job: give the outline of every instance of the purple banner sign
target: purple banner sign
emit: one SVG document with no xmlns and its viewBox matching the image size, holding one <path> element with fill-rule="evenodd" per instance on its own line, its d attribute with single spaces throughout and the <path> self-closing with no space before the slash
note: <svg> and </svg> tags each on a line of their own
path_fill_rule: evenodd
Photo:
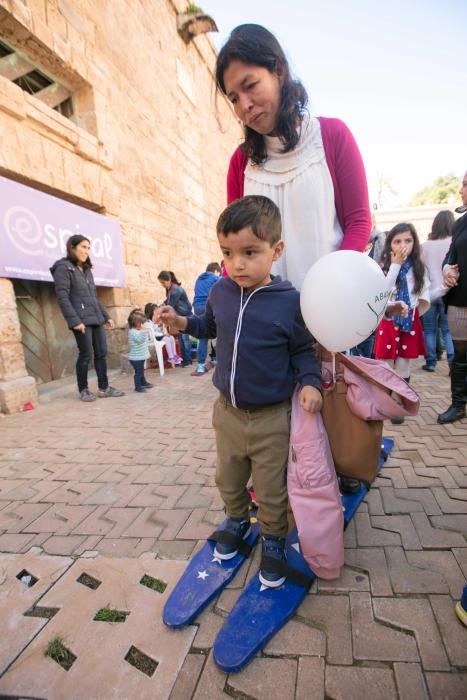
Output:
<svg viewBox="0 0 467 700">
<path fill-rule="evenodd" d="M 2 177 L 0 177 L 0 277 L 47 281 L 53 281 L 48 268 L 58 259 L 65 256 L 66 242 L 71 235 L 82 234 L 91 241 L 91 257 L 93 264 L 93 274 L 96 285 L 115 287 L 125 287 L 125 279 L 120 226 L 117 221 L 84 208 Z"/>
</svg>

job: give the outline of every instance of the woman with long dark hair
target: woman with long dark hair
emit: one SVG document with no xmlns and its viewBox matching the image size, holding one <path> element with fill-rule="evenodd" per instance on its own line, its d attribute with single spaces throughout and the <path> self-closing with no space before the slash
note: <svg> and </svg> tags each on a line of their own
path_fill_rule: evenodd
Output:
<svg viewBox="0 0 467 700">
<path fill-rule="evenodd" d="M 92 264 L 89 256 L 90 242 L 85 236 L 77 234 L 70 237 L 66 245 L 67 256 L 54 263 L 50 270 L 54 280 L 57 299 L 64 318 L 75 337 L 79 352 L 76 367 L 77 382 L 80 399 L 85 402 L 96 401 L 96 395 L 88 389 L 88 368 L 93 352 L 98 384 L 97 397 L 123 397 L 124 392 L 108 385 L 106 360 L 107 348 L 106 337 L 104 328 L 113 329 L 114 324 L 107 311 L 99 302 L 92 272 Z"/>
<path fill-rule="evenodd" d="M 346 125 L 340 120 L 313 116 L 307 111 L 308 97 L 303 84 L 292 77 L 286 56 L 274 35 L 262 26 L 247 23 L 234 29 L 218 56 L 216 70 L 217 86 L 232 103 L 235 113 L 244 125 L 244 139 L 231 158 L 227 181 L 228 203 L 246 194 L 266 195 L 280 208 L 286 252 L 272 270 L 291 281 L 299 290 L 308 269 L 323 255 L 339 249 L 364 250 L 368 242 L 371 226 L 366 178 L 363 163 L 355 140 Z"/>
<path fill-rule="evenodd" d="M 191 315 L 192 311 L 192 306 L 185 291 L 182 287 L 181 284 L 172 271 L 161 271 L 158 276 L 159 281 L 166 291 L 166 304 L 173 307 L 178 315 L 185 316 Z M 183 360 L 180 366 L 185 367 L 192 364 L 191 347 L 191 343 L 190 336 L 186 333 L 179 333 L 179 342 Z"/>
<path fill-rule="evenodd" d="M 454 355 L 451 367 L 451 390 L 452 402 L 450 407 L 444 412 L 438 416 L 438 422 L 443 424 L 460 420 L 465 417 L 467 368 L 467 171 L 461 183 L 460 192 L 463 204 L 456 211 L 463 214 L 455 223 L 452 230 L 452 241 L 444 262 L 443 272 L 445 284 L 450 288 L 444 299 L 447 309 L 449 326 L 454 346 Z"/>
<path fill-rule="evenodd" d="M 300 291 L 305 276 L 311 266 L 324 255 L 342 248 L 363 252 L 369 239 L 371 224 L 366 177 L 361 156 L 352 134 L 344 123 L 338 119 L 315 117 L 309 114 L 307 93 L 301 82 L 292 76 L 284 51 L 273 34 L 259 24 L 243 24 L 234 29 L 217 57 L 216 80 L 218 88 L 232 103 L 235 113 L 244 125 L 244 140 L 231 157 L 227 179 L 228 204 L 244 195 L 265 195 L 279 207 L 282 221 L 282 237 L 286 244 L 285 254 L 273 265 L 273 272 L 288 280 Z M 342 478 L 341 485 L 346 490 L 360 490 L 359 482 Z"/>
<path fill-rule="evenodd" d="M 453 226 L 455 219 L 453 213 L 448 210 L 439 211 L 433 220 L 432 229 L 427 241 L 422 244 L 422 258 L 430 276 L 430 295 L 431 305 L 423 318 L 423 324 L 426 349 L 425 364 L 422 369 L 429 372 L 435 371 L 437 360 L 437 337 L 439 332 L 442 334 L 448 362 L 451 366 L 454 353 L 452 338 L 449 330 L 447 316 L 441 294 L 443 284 L 442 263 L 450 247 Z"/>
</svg>

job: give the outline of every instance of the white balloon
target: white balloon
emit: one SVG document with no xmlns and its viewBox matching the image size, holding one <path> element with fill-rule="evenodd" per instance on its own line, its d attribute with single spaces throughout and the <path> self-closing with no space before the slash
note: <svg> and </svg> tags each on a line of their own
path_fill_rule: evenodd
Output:
<svg viewBox="0 0 467 700">
<path fill-rule="evenodd" d="M 347 350 L 365 340 L 377 327 L 384 313 L 391 290 L 387 290 L 387 280 L 379 265 L 365 254 L 354 251 L 336 251 L 323 257 L 312 266 L 306 275 L 301 292 L 301 310 L 306 325 L 318 342 L 331 352 L 337 352 Z"/>
</svg>

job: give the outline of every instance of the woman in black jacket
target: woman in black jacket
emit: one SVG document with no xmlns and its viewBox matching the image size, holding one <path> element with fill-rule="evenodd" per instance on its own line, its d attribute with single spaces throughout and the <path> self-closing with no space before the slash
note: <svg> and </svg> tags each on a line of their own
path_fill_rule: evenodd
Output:
<svg viewBox="0 0 467 700">
<path fill-rule="evenodd" d="M 94 350 L 94 360 L 98 383 L 97 397 L 121 397 L 125 393 L 108 385 L 106 360 L 107 346 L 104 327 L 110 329 L 114 328 L 114 324 L 107 311 L 99 302 L 91 269 L 92 265 L 89 255 L 90 240 L 81 235 L 72 235 L 66 243 L 67 256 L 55 262 L 50 270 L 54 280 L 56 293 L 59 305 L 69 328 L 73 331 L 78 347 L 79 353 L 76 365 L 77 382 L 81 401 L 87 402 L 96 401 L 96 395 L 89 391 L 87 376 L 92 350 Z"/>
<path fill-rule="evenodd" d="M 438 424 L 450 423 L 465 418 L 467 366 L 467 171 L 461 184 L 460 193 L 462 200 L 462 206 L 455 210 L 464 214 L 455 223 L 452 230 L 452 242 L 443 264 L 444 285 L 451 287 L 444 298 L 448 316 L 448 322 L 454 346 L 454 356 L 451 369 L 451 384 L 452 404 L 446 411 L 438 416 Z"/>
</svg>

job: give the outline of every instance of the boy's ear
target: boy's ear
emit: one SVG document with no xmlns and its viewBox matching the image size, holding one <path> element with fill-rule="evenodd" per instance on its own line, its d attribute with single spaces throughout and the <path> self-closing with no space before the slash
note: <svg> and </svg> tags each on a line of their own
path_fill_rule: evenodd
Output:
<svg viewBox="0 0 467 700">
<path fill-rule="evenodd" d="M 285 245 L 283 240 L 279 240 L 274 246 L 274 250 L 273 261 L 275 261 L 279 259 L 282 255 L 284 251 Z"/>
</svg>

